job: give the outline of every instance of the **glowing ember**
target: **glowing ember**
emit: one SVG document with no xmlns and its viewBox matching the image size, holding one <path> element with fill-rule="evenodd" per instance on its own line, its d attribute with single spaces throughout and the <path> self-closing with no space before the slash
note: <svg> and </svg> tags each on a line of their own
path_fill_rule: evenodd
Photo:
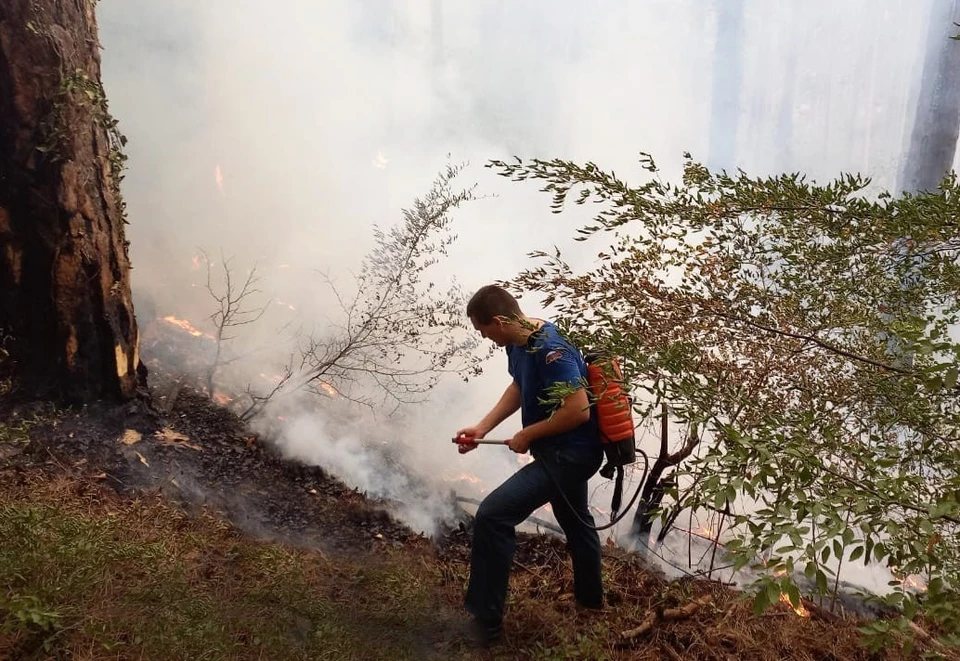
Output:
<svg viewBox="0 0 960 661">
<path fill-rule="evenodd" d="M 214 172 L 215 180 L 216 184 L 219 191 L 222 195 L 225 192 L 223 187 L 224 181 L 221 169 L 218 163 L 215 168 L 215 174 Z"/>
<path fill-rule="evenodd" d="M 789 606 L 798 616 L 803 617 L 810 617 L 810 613 L 801 602 L 795 608 L 786 594 L 781 593 L 779 599 L 782 602 Z"/>
<path fill-rule="evenodd" d="M 259 376 L 268 381 L 278 384 L 284 379 L 284 376 L 279 374 L 273 375 L 268 375 L 260 371 Z"/>
<path fill-rule="evenodd" d="M 171 324 L 180 328 L 195 337 L 205 337 L 210 339 L 214 339 L 213 336 L 198 330 L 188 321 L 183 319 L 180 319 L 172 315 L 163 316 L 163 320 Z"/>
<path fill-rule="evenodd" d="M 224 405 L 228 404 L 234 400 L 226 394 L 219 392 L 215 392 L 212 398 L 217 404 Z"/>
<path fill-rule="evenodd" d="M 335 388 L 331 385 L 325 382 L 320 381 L 319 385 L 329 396 L 334 397 L 338 396 L 338 393 Z"/>
<path fill-rule="evenodd" d="M 891 566 L 890 570 L 893 575 L 893 580 L 908 588 L 922 592 L 927 592 L 927 587 L 925 581 L 919 576 L 915 574 L 912 574 L 905 576 L 900 572 L 896 566 Z"/>
<path fill-rule="evenodd" d="M 482 483 L 482 480 L 478 477 L 467 473 L 463 473 L 452 479 L 455 481 L 465 481 L 474 484 L 478 485 Z"/>
</svg>

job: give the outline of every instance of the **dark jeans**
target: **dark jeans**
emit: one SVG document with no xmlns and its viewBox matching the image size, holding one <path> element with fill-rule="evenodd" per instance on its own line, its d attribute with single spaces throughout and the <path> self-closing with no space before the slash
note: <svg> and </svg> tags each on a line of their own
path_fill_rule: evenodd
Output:
<svg viewBox="0 0 960 661">
<path fill-rule="evenodd" d="M 587 481 L 599 468 L 603 457 L 601 447 L 591 448 L 547 448 L 536 453 L 535 460 L 522 468 L 483 500 L 476 514 L 473 541 L 470 578 L 465 600 L 466 610 L 486 623 L 498 623 L 502 620 L 510 570 L 516 546 L 515 527 L 538 508 L 549 502 L 556 518 L 567 538 L 567 546 L 572 557 L 575 599 L 584 606 L 599 607 L 602 603 L 601 548 L 598 534 L 577 519 L 595 525 L 588 509 Z M 570 503 L 563 499 L 558 484 Z"/>
</svg>

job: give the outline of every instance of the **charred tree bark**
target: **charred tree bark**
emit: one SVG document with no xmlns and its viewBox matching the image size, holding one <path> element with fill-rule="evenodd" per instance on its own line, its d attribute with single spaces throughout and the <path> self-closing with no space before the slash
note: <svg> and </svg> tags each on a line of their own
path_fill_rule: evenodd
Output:
<svg viewBox="0 0 960 661">
<path fill-rule="evenodd" d="M 936 0 L 931 13 L 927 51 L 924 61 L 920 94 L 900 186 L 906 192 L 935 191 L 952 167 L 960 134 L 960 43 L 949 38 L 958 31 L 954 24 L 960 23 L 960 0 Z"/>
<path fill-rule="evenodd" d="M 139 363 L 138 336 L 130 290 L 130 267 L 119 184 L 124 156 L 120 149 L 123 142 L 108 111 L 100 79 L 100 62 L 94 2 L 87 0 L 3 0 L 0 4 L 0 325 L 13 336 L 15 357 L 22 384 L 31 391 L 72 401 L 130 398 L 135 393 Z"/>
</svg>

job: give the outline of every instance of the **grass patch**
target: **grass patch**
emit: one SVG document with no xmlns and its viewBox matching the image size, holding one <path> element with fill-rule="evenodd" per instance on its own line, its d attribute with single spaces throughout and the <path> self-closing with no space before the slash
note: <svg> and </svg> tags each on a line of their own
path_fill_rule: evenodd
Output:
<svg viewBox="0 0 960 661">
<path fill-rule="evenodd" d="M 140 500 L 119 508 L 120 503 L 100 503 L 100 512 L 84 511 L 84 504 L 67 498 L 57 502 L 28 496 L 0 504 L 0 586 L 0 658 L 285 659 L 424 659 L 424 643 L 434 626 L 435 590 L 413 556 L 394 554 L 357 562 L 331 559 L 322 554 L 242 539 L 228 526 L 210 516 L 191 517 L 158 501 Z"/>
</svg>

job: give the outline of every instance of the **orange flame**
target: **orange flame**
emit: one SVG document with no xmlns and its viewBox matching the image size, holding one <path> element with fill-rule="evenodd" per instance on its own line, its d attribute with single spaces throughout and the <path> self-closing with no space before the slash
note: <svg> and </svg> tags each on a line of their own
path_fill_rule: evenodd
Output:
<svg viewBox="0 0 960 661">
<path fill-rule="evenodd" d="M 188 321 L 183 319 L 180 319 L 172 315 L 168 315 L 162 318 L 165 321 L 184 330 L 194 337 L 205 337 L 210 339 L 214 339 L 213 336 L 198 330 Z"/>
<path fill-rule="evenodd" d="M 919 576 L 915 574 L 905 575 L 899 570 L 897 566 L 890 566 L 889 568 L 893 576 L 893 580 L 908 588 L 923 592 L 927 591 L 927 587 L 925 581 Z"/>
<path fill-rule="evenodd" d="M 787 595 L 781 592 L 779 600 L 789 606 L 798 616 L 803 617 L 810 617 L 810 613 L 808 609 L 806 609 L 802 602 L 798 604 L 795 608 Z"/>
<path fill-rule="evenodd" d="M 481 484 L 482 482 L 481 478 L 475 476 L 468 473 L 463 473 L 451 479 L 450 481 L 464 481 L 468 482 L 472 484 Z"/>
<path fill-rule="evenodd" d="M 212 398 L 217 404 L 224 405 L 228 404 L 234 400 L 230 397 L 222 392 L 216 391 Z"/>
<path fill-rule="evenodd" d="M 221 169 L 218 163 L 215 167 L 214 177 L 217 187 L 220 193 L 223 194 L 225 189 L 223 187 L 224 181 Z"/>
<path fill-rule="evenodd" d="M 337 397 L 339 394 L 333 386 L 326 382 L 320 381 L 319 384 L 322 389 L 331 397 Z"/>
</svg>

